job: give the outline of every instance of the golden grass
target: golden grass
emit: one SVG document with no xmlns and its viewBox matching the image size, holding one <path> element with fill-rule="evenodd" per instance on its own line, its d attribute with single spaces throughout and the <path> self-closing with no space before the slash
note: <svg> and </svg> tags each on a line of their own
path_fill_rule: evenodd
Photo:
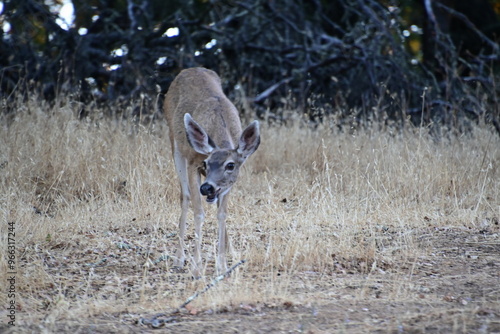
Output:
<svg viewBox="0 0 500 334">
<path fill-rule="evenodd" d="M 489 128 L 478 125 L 470 134 L 436 139 L 431 137 L 426 130 L 409 128 L 397 133 L 390 130 L 356 130 L 341 132 L 326 128 L 311 130 L 297 122 L 293 127 L 262 127 L 262 145 L 247 164 L 231 196 L 228 229 L 232 245 L 231 256 L 233 263 L 243 259 L 249 261 L 233 274 L 231 279 L 211 289 L 192 303 L 200 310 L 218 310 L 231 305 L 263 303 L 267 305 L 288 300 L 297 305 L 309 306 L 339 295 L 338 288 L 353 288 L 352 301 L 366 298 L 377 281 L 370 275 L 383 274 L 388 299 L 394 302 L 414 301 L 417 288 L 412 280 L 413 269 L 420 258 L 433 252 L 432 230 L 451 228 L 480 230 L 498 223 L 500 215 L 500 140 Z M 45 330 L 54 330 L 61 323 L 113 314 L 147 315 L 177 307 L 190 295 L 204 286 L 213 274 L 213 264 L 216 247 L 216 223 L 214 206 L 207 207 L 207 220 L 204 227 L 204 255 L 207 279 L 192 282 L 189 273 L 179 274 L 172 270 L 170 260 L 162 260 L 174 253 L 178 214 L 178 185 L 171 157 L 166 128 L 162 121 L 145 126 L 122 120 L 95 119 L 79 120 L 75 117 L 77 106 L 68 101 L 54 108 L 31 99 L 16 114 L 14 120 L 2 120 L 0 135 L 0 211 L 2 218 L 0 250 L 7 250 L 7 222 L 15 222 L 17 257 L 17 325 L 30 327 L 40 322 Z M 1 257 L 0 281 L 5 283 L 7 268 L 6 257 Z M 0 305 L 7 305 L 7 294 L 1 293 Z"/>
</svg>

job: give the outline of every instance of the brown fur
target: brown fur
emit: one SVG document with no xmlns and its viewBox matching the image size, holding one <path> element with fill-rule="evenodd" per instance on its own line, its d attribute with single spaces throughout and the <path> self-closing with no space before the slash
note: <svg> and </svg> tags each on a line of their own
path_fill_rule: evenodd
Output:
<svg viewBox="0 0 500 334">
<path fill-rule="evenodd" d="M 165 116 L 170 130 L 169 134 L 173 153 L 181 187 L 181 216 L 179 222 L 179 246 L 177 251 L 175 264 L 180 267 L 184 265 L 185 253 L 184 237 L 188 205 L 192 202 L 195 224 L 195 247 L 192 261 L 193 275 L 201 276 L 201 249 L 202 227 L 204 216 L 201 193 L 207 197 L 207 202 L 218 202 L 219 241 L 218 270 L 223 271 L 228 268 L 225 254 L 227 246 L 227 237 L 225 223 L 227 208 L 227 195 L 238 177 L 239 169 L 245 161 L 259 146 L 260 139 L 258 122 L 254 121 L 243 132 L 236 108 L 223 93 L 220 79 L 215 72 L 202 68 L 191 68 L 181 72 L 172 83 L 166 96 L 164 106 Z M 206 175 L 206 179 L 200 189 L 200 174 Z"/>
</svg>

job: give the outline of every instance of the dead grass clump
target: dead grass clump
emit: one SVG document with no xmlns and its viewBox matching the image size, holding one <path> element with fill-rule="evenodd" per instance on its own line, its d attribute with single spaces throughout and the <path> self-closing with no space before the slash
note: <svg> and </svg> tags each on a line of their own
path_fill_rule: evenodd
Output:
<svg viewBox="0 0 500 334">
<path fill-rule="evenodd" d="M 421 129 L 410 129 L 396 135 L 387 130 L 345 133 L 322 129 L 311 130 L 298 125 L 288 128 L 262 127 L 262 145 L 246 166 L 232 193 L 228 229 L 232 242 L 232 261 L 248 260 L 230 279 L 209 291 L 194 303 L 194 308 L 220 310 L 229 305 L 271 305 L 277 301 L 310 305 L 312 300 L 342 299 L 339 290 L 363 288 L 351 297 L 381 296 L 381 286 L 387 287 L 387 297 L 400 301 L 415 295 L 414 276 L 419 263 L 432 252 L 436 242 L 424 236 L 449 228 L 467 230 L 496 231 L 500 214 L 500 141 L 489 129 L 477 127 L 469 136 L 443 138 L 438 142 Z M 205 280 L 192 281 L 189 273 L 177 273 L 171 269 L 171 259 L 176 241 L 178 214 L 178 184 L 173 167 L 165 126 L 160 122 L 147 127 L 116 120 L 78 120 L 71 101 L 52 108 L 31 99 L 8 125 L 3 125 L 0 135 L 0 205 L 3 222 L 15 222 L 16 234 L 20 324 L 32 324 L 42 320 L 46 329 L 57 328 L 58 322 L 109 314 L 134 316 L 176 307 L 207 283 L 213 272 L 217 230 L 214 206 L 207 207 L 204 239 Z M 7 249 L 4 223 L 0 240 L 0 249 Z M 0 258 L 3 281 L 7 266 L 5 258 Z"/>
</svg>

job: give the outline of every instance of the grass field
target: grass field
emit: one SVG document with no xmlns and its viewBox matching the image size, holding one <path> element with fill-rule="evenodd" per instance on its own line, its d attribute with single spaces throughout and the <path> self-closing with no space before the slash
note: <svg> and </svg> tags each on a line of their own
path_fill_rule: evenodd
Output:
<svg viewBox="0 0 500 334">
<path fill-rule="evenodd" d="M 250 158 L 230 196 L 228 228 L 232 246 L 229 258 L 233 264 L 243 259 L 247 262 L 178 312 L 172 312 L 190 296 L 204 288 L 213 279 L 217 232 L 215 206 L 208 206 L 204 232 L 205 278 L 194 281 L 187 269 L 180 273 L 172 268 L 179 212 L 179 190 L 164 121 L 143 125 L 100 117 L 97 111 L 93 120 L 77 120 L 78 104 L 68 101 L 52 108 L 34 99 L 26 102 L 13 118 L 1 118 L 0 143 L 0 174 L 1 254 L 8 254 L 9 245 L 16 247 L 15 257 L 9 269 L 8 256 L 1 256 L 0 333 L 128 333 L 151 332 L 232 333 L 500 333 L 500 139 L 488 126 L 475 125 L 469 134 L 431 137 L 426 129 L 408 127 L 403 131 L 374 126 L 367 130 L 338 131 L 334 126 L 310 130 L 299 122 L 289 127 L 262 127 L 262 143 L 257 152 Z M 139 320 L 165 311 L 160 331 L 143 324 Z M 9 326 L 9 304 L 15 301 L 15 327 Z M 188 232 L 190 244 L 194 234 L 191 223 Z M 8 284 L 10 276 L 15 276 L 15 284 Z"/>
</svg>

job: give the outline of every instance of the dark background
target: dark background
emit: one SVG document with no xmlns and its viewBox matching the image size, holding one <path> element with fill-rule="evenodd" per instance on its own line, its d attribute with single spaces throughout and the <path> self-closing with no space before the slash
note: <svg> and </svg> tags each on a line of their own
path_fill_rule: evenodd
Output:
<svg viewBox="0 0 500 334">
<path fill-rule="evenodd" d="M 498 75 L 500 23 L 500 1 L 482 0 L 412 0 L 390 1 L 352 0 L 103 0 L 72 0 L 76 18 L 69 29 L 63 29 L 57 22 L 61 1 L 3 0 L 3 10 L 0 14 L 0 93 L 3 114 L 16 113 L 19 96 L 37 93 L 41 99 L 57 103 L 58 97 L 69 96 L 81 102 L 81 115 L 86 116 L 93 105 L 136 105 L 128 117 L 137 116 L 138 111 L 156 117 L 162 96 L 175 76 L 182 68 L 204 66 L 219 72 L 228 95 L 244 113 L 254 110 L 259 118 L 274 122 L 286 122 L 291 109 L 313 124 L 321 123 L 326 115 L 335 117 L 338 128 L 381 122 L 401 128 L 410 120 L 414 125 L 431 125 L 466 131 L 470 122 L 484 121 L 493 125 L 500 135 L 497 79 Z M 169 37 L 164 33 L 174 27 L 179 29 L 179 35 Z"/>
</svg>

